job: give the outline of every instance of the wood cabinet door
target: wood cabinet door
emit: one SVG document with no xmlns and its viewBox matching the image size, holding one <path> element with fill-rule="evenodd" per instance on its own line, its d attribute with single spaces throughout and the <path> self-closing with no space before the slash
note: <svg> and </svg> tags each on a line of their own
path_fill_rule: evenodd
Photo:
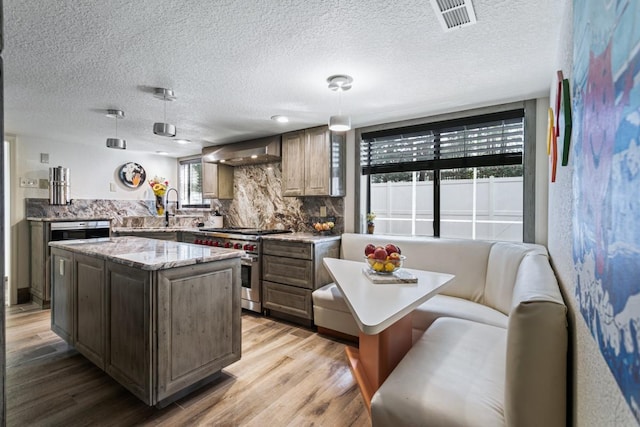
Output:
<svg viewBox="0 0 640 427">
<path fill-rule="evenodd" d="M 31 253 L 30 266 L 31 279 L 30 288 L 30 293 L 38 299 L 42 300 L 42 301 L 49 298 L 45 296 L 45 285 L 46 281 L 45 272 L 46 270 L 45 265 L 47 256 L 45 243 L 44 230 L 44 226 L 42 222 L 32 222 L 30 224 L 30 255 Z"/>
<path fill-rule="evenodd" d="M 214 163 L 202 161 L 201 163 L 202 183 L 202 193 L 204 199 L 233 199 L 233 168 L 230 166 Z"/>
<path fill-rule="evenodd" d="M 264 280 L 291 285 L 304 288 L 313 289 L 314 281 L 314 276 L 313 261 L 294 258 L 281 257 L 269 255 L 264 255 L 262 268 Z"/>
<path fill-rule="evenodd" d="M 305 146 L 305 180 L 304 195 L 309 196 L 327 196 L 331 195 L 330 180 L 330 169 L 331 151 L 330 134 L 328 128 L 323 126 L 318 128 L 309 129 L 306 131 Z"/>
<path fill-rule="evenodd" d="M 300 196 L 304 195 L 305 163 L 305 131 L 297 131 L 283 134 L 282 139 L 282 188 L 283 196 Z"/>
<path fill-rule="evenodd" d="M 304 289 L 300 288 L 267 281 L 263 281 L 263 295 L 264 299 L 263 304 L 264 308 L 298 317 L 304 319 L 313 319 L 312 300 L 312 291 L 308 289 Z"/>
<path fill-rule="evenodd" d="M 157 400 L 161 401 L 179 392 L 188 386 L 219 372 L 222 368 L 240 359 L 241 353 L 241 337 L 240 260 L 236 259 L 159 271 L 157 283 L 158 355 Z"/>
<path fill-rule="evenodd" d="M 51 329 L 69 344 L 74 345 L 74 317 L 73 313 L 74 305 L 74 299 L 73 254 L 67 251 L 53 248 L 51 252 L 52 299 L 51 316 Z"/>
<path fill-rule="evenodd" d="M 75 254 L 74 270 L 75 278 L 75 346 L 78 351 L 100 368 L 104 370 L 105 328 L 105 261 L 100 259 L 79 254 Z"/>
<path fill-rule="evenodd" d="M 152 358 L 153 338 L 151 331 L 151 305 L 152 298 L 151 277 L 153 273 L 111 262 L 106 262 L 106 310 L 107 314 L 106 333 L 105 371 L 136 396 L 149 405 L 154 404 L 152 393 L 152 381 L 153 369 Z"/>
</svg>

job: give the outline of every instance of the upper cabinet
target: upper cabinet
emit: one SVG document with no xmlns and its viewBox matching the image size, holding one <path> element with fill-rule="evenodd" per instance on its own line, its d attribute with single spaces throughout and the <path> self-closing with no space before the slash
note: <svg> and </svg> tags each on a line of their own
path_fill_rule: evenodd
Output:
<svg viewBox="0 0 640 427">
<path fill-rule="evenodd" d="M 345 169 L 344 165 L 345 151 L 345 134 L 332 132 L 325 126 L 287 133 L 282 135 L 282 174 L 283 196 L 345 196 Z"/>
<path fill-rule="evenodd" d="M 203 160 L 202 163 L 202 191 L 204 199 L 233 199 L 233 167 L 216 163 L 207 162 Z"/>
</svg>

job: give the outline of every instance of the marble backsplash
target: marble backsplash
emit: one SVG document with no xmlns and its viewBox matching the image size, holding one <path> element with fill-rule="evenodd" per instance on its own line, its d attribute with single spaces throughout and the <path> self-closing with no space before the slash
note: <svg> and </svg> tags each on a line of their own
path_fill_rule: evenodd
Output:
<svg viewBox="0 0 640 427">
<path fill-rule="evenodd" d="M 26 203 L 26 218 L 72 219 L 107 218 L 112 219 L 112 227 L 164 227 L 165 217 L 155 215 L 155 202 L 151 200 L 116 200 L 94 199 L 73 199 L 69 205 L 50 205 L 48 199 L 27 198 Z M 178 210 L 177 215 L 170 218 L 171 226 L 182 227 L 196 227 L 199 222 L 207 222 L 212 212 L 208 210 Z"/>
<path fill-rule="evenodd" d="M 217 200 L 213 203 L 225 217 L 224 227 L 240 227 L 282 229 L 287 229 L 299 232 L 313 232 L 312 222 L 330 220 L 335 223 L 334 233 L 341 234 L 344 230 L 344 205 L 343 198 L 320 197 L 282 197 L 282 189 L 281 163 L 271 163 L 258 165 L 234 167 L 234 200 Z M 49 205 L 48 199 L 27 198 L 26 203 L 26 217 L 71 219 L 80 218 L 112 218 L 112 227 L 164 227 L 164 217 L 155 216 L 155 204 L 153 200 L 73 199 L 70 204 L 61 206 Z M 185 209 L 177 211 L 177 216 L 169 218 L 171 226 L 196 227 L 200 222 L 207 223 L 214 211 Z M 326 217 L 320 217 L 321 207 L 326 207 Z"/>
<path fill-rule="evenodd" d="M 265 164 L 237 167 L 234 168 L 234 200 L 220 200 L 221 212 L 225 217 L 225 225 L 229 226 L 280 229 L 288 229 L 299 232 L 314 232 L 312 224 L 317 221 L 332 220 L 335 224 L 334 233 L 341 234 L 344 230 L 344 205 L 343 198 L 321 197 L 282 197 L 282 179 L 280 163 Z M 326 207 L 326 217 L 320 217 L 320 210 L 322 206 Z"/>
</svg>

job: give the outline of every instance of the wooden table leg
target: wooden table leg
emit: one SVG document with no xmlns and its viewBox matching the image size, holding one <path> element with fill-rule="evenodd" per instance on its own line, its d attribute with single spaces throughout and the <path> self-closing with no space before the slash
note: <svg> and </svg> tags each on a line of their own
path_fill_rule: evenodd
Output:
<svg viewBox="0 0 640 427">
<path fill-rule="evenodd" d="M 370 402 L 374 394 L 412 346 L 412 326 L 411 313 L 404 317 L 377 335 L 367 335 L 360 332 L 359 350 L 348 346 L 346 350 L 352 372 L 359 386 L 367 407 L 370 412 Z"/>
</svg>

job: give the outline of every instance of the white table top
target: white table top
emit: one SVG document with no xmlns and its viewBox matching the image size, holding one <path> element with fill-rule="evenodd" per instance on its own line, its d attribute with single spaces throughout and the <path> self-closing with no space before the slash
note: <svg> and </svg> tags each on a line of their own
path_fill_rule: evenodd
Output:
<svg viewBox="0 0 640 427">
<path fill-rule="evenodd" d="M 379 333 L 408 314 L 421 304 L 444 289 L 454 276 L 450 274 L 402 268 L 418 277 L 418 283 L 386 284 L 374 284 L 363 274 L 364 261 L 354 261 L 330 258 L 324 258 L 324 264 L 342 292 L 349 307 L 361 331 L 366 334 L 371 335 Z"/>
</svg>

